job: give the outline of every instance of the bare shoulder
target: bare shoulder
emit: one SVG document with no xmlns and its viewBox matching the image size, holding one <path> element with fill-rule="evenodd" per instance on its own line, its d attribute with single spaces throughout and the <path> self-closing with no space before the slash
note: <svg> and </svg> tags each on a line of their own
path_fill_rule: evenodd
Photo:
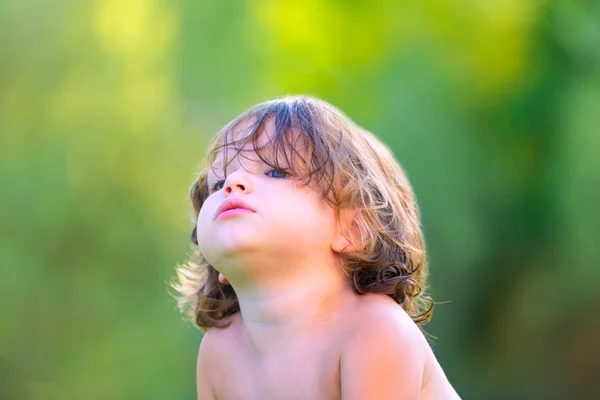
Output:
<svg viewBox="0 0 600 400">
<path fill-rule="evenodd" d="M 431 349 L 421 331 L 411 318 L 398 303 L 386 295 L 374 294 L 366 294 L 358 297 L 353 319 L 351 322 L 350 336 L 357 336 L 366 335 L 394 341 L 403 346 L 410 346 L 411 351 L 424 357 Z"/>
<path fill-rule="evenodd" d="M 345 336 L 340 364 L 342 387 L 342 398 L 347 399 L 375 398 L 382 399 L 390 399 L 401 398 L 405 399 L 442 400 L 459 399 L 436 359 L 425 337 L 417 325 L 403 309 L 392 299 L 385 295 L 367 294 L 357 298 L 353 308 Z"/>
<path fill-rule="evenodd" d="M 206 347 L 212 349 L 219 349 L 223 350 L 227 348 L 231 347 L 231 341 L 235 339 L 236 332 L 241 324 L 241 317 L 239 312 L 225 318 L 223 321 L 229 325 L 224 328 L 211 328 L 205 332 L 202 340 L 201 347 L 204 342 Z"/>
<path fill-rule="evenodd" d="M 390 399 L 400 398 L 407 399 L 419 399 L 426 362 L 431 351 L 425 339 L 417 326 L 401 307 L 390 298 L 384 295 L 368 294 L 357 298 L 353 313 L 346 332 L 340 360 L 342 399 L 362 399 L 367 398 Z"/>
<path fill-rule="evenodd" d="M 228 317 L 231 324 L 225 328 L 211 328 L 206 331 L 201 341 L 198 352 L 196 377 L 197 379 L 197 390 L 199 399 L 216 399 L 216 384 L 220 378 L 221 372 L 225 370 L 229 359 L 228 354 L 231 350 L 233 346 L 231 344 L 234 339 L 236 325 L 238 322 L 239 317 L 232 316 Z"/>
<path fill-rule="evenodd" d="M 211 335 L 209 329 L 204 335 L 199 347 L 196 372 L 196 383 L 198 399 L 216 399 L 216 395 L 214 389 L 214 377 L 211 372 L 213 368 L 214 363 L 217 359 L 214 347 L 212 343 L 214 335 Z"/>
</svg>

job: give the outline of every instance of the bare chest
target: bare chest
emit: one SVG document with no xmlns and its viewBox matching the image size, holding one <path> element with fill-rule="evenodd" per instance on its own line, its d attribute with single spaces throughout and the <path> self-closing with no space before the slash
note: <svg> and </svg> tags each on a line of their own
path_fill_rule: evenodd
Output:
<svg viewBox="0 0 600 400">
<path fill-rule="evenodd" d="M 240 349 L 226 360 L 214 371 L 214 383 L 217 399 L 222 400 L 257 400 L 261 399 L 312 400 L 326 399 L 330 400 L 340 399 L 340 384 L 339 353 L 334 346 L 326 346 L 322 343 L 308 347 L 304 346 L 289 349 L 267 359 L 258 359 L 252 356 L 244 349 Z"/>
</svg>

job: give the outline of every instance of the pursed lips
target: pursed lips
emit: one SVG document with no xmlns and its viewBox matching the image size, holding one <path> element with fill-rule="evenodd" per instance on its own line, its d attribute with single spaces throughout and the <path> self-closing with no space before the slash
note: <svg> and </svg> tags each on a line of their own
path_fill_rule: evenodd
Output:
<svg viewBox="0 0 600 400">
<path fill-rule="evenodd" d="M 249 212 L 256 212 L 253 208 L 244 201 L 238 198 L 234 197 L 232 198 L 228 198 L 223 201 L 217 209 L 215 214 L 214 219 L 216 219 L 224 212 L 230 210 L 236 209 L 245 210 Z"/>
</svg>

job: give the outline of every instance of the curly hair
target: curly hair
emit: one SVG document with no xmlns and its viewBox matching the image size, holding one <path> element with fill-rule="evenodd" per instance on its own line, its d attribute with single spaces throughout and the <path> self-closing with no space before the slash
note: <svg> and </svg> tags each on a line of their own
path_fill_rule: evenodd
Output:
<svg viewBox="0 0 600 400">
<path fill-rule="evenodd" d="M 313 185 L 320 190 L 323 200 L 328 202 L 338 214 L 345 208 L 356 210 L 354 224 L 361 242 L 360 250 L 339 253 L 343 267 L 351 280 L 355 294 L 382 293 L 394 299 L 411 317 L 418 324 L 427 323 L 431 318 L 434 302 L 425 294 L 428 270 L 419 211 L 409 180 L 390 150 L 372 134 L 357 125 L 338 109 L 324 101 L 309 97 L 287 97 L 258 104 L 237 117 L 216 134 L 209 148 L 206 167 L 200 172 L 189 193 L 193 208 L 193 220 L 197 220 L 201 208 L 209 193 L 206 177 L 216 157 L 225 149 L 235 149 L 237 156 L 244 147 L 251 144 L 258 157 L 270 167 L 280 170 L 282 162 L 297 182 L 303 185 Z M 221 328 L 228 326 L 224 318 L 240 310 L 237 297 L 232 287 L 218 282 L 218 272 L 202 255 L 197 246 L 196 226 L 191 236 L 195 253 L 187 263 L 177 267 L 177 278 L 171 285 L 177 292 L 176 296 L 180 310 L 191 317 L 199 328 L 206 330 L 212 327 Z M 275 133 L 263 147 L 259 145 L 258 139 L 268 121 L 274 119 Z M 246 134 L 236 138 L 233 134 L 241 124 L 247 124 Z"/>
</svg>

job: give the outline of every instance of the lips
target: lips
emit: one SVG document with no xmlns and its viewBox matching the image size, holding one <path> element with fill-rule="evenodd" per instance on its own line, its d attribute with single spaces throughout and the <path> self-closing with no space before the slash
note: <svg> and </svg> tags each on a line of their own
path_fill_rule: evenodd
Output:
<svg viewBox="0 0 600 400">
<path fill-rule="evenodd" d="M 255 213 L 255 210 L 242 200 L 238 198 L 232 197 L 234 198 L 228 198 L 223 201 L 219 206 L 216 211 L 214 218 L 215 220 L 221 214 L 226 211 L 234 209 L 241 209 L 250 211 Z"/>
</svg>

